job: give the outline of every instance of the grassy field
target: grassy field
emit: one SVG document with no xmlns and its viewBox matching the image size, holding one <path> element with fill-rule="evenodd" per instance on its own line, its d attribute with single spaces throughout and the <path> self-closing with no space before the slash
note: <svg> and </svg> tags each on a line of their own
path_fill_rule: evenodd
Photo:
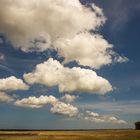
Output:
<svg viewBox="0 0 140 140">
<path fill-rule="evenodd" d="M 22 131 L 18 132 L 14 131 L 4 131 L 0 132 L 0 140 L 140 140 L 140 131 L 136 130 L 101 130 L 97 131 Z"/>
</svg>

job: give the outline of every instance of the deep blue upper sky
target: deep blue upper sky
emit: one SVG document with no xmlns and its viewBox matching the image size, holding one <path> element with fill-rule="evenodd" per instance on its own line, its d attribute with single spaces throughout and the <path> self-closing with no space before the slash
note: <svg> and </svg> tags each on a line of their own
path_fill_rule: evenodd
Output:
<svg viewBox="0 0 140 140">
<path fill-rule="evenodd" d="M 34 110 L 26 108 L 20 108 L 4 103 L 0 103 L 0 128 L 26 128 L 45 129 L 86 128 L 103 128 L 126 127 L 133 127 L 134 122 L 140 119 L 140 109 L 139 111 L 140 103 L 140 58 L 139 54 L 140 50 L 140 1 L 138 0 L 109 0 L 105 1 L 97 0 L 93 0 L 97 5 L 102 8 L 106 17 L 107 17 L 107 21 L 103 27 L 99 31 L 104 37 L 107 40 L 114 45 L 114 50 L 120 54 L 126 56 L 129 60 L 128 62 L 120 64 L 112 64 L 108 66 L 104 66 L 102 69 L 95 71 L 100 75 L 104 77 L 109 80 L 115 89 L 115 90 L 105 96 L 101 96 L 92 94 L 80 94 L 80 97 L 76 103 L 73 103 L 79 107 L 90 109 L 99 113 L 109 113 L 128 121 L 128 126 L 117 126 L 110 124 L 101 124 L 86 122 L 79 120 L 69 120 L 65 119 L 60 116 L 55 115 L 48 112 L 47 107 L 40 109 Z M 7 42 L 5 38 L 1 34 L 1 38 L 3 38 L 4 42 L 0 44 L 0 45 L 4 47 L 0 47 L 0 53 L 5 55 L 5 60 L 0 60 L 0 78 L 4 78 L 13 75 L 21 79 L 24 73 L 32 71 L 36 65 L 46 60 L 50 57 L 56 58 L 61 61 L 56 52 L 48 51 L 41 53 L 25 53 L 19 50 L 15 50 L 11 45 L 11 44 Z M 40 85 L 36 85 L 31 87 L 30 91 L 17 91 L 9 94 L 15 94 L 21 98 L 30 96 L 31 95 L 39 96 L 40 92 L 43 94 L 50 93 L 56 97 L 60 97 L 62 95 L 58 91 L 57 87 L 52 88 L 48 88 L 44 86 Z M 88 2 L 92 2 L 92 0 L 81 0 L 83 4 Z M 67 66 L 75 66 L 75 64 L 73 63 Z"/>
</svg>

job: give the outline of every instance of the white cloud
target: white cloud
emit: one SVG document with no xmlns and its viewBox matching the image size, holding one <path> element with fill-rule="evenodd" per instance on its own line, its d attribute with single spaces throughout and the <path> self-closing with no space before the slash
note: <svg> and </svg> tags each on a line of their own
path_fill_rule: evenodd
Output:
<svg viewBox="0 0 140 140">
<path fill-rule="evenodd" d="M 17 100 L 15 103 L 16 106 L 24 107 L 35 108 L 40 108 L 47 104 L 53 104 L 58 101 L 57 100 L 54 96 L 49 95 L 51 96 L 45 96 L 41 95 L 40 97 L 36 97 L 32 96 L 28 98 L 24 98 L 20 100 Z"/>
<path fill-rule="evenodd" d="M 73 36 L 78 33 L 81 32 L 92 29 L 94 29 L 100 26 L 104 23 L 105 19 L 102 12 L 101 12 L 100 8 L 93 6 L 94 11 L 84 6 L 77 0 L 65 1 L 67 0 L 40 0 L 42 1 L 34 0 L 19 0 L 11 0 L 13 1 L 7 0 L 1 0 L 0 13 L 0 32 L 1 32 L 5 33 L 12 42 L 16 48 L 20 48 L 24 51 L 29 51 L 30 49 L 34 49 L 39 51 L 43 51 L 50 47 L 50 43 L 51 44 L 59 37 L 68 37 Z M 33 41 L 34 39 L 38 39 L 38 43 L 34 46 Z M 42 40 L 46 40 L 47 43 L 46 43 Z"/>
<path fill-rule="evenodd" d="M 1 0 L 0 9 L 0 32 L 5 34 L 7 38 L 11 41 L 13 45 L 16 49 L 20 49 L 25 52 L 33 51 L 37 51 L 42 52 L 48 49 L 55 49 L 59 54 L 65 58 L 64 62 L 76 61 L 79 65 L 89 66 L 93 68 L 98 69 L 105 65 L 111 64 L 113 62 L 118 62 L 120 63 L 125 62 L 129 59 L 120 56 L 113 51 L 113 45 L 111 44 L 100 35 L 96 33 L 89 33 L 90 30 L 97 31 L 98 28 L 104 24 L 106 19 L 101 8 L 100 8 L 93 3 L 90 8 L 83 5 L 77 0 L 30 0 Z M 77 92 L 98 93 L 102 95 L 113 90 L 111 85 L 109 81 L 97 75 L 95 71 L 78 67 L 69 68 L 64 66 L 57 61 L 52 59 L 50 59 L 43 63 L 37 65 L 35 70 L 30 73 L 24 74 L 24 78 L 27 83 L 31 84 L 42 84 L 50 87 L 54 86 L 58 86 L 60 92 L 72 92 L 79 91 Z M 40 108 L 47 104 L 53 105 L 50 110 L 53 114 L 54 113 L 65 115 L 70 117 L 74 116 L 78 116 L 79 111 L 78 108 L 72 105 L 64 103 L 52 96 L 44 96 L 36 97 L 32 96 L 30 97 L 15 101 L 15 105 L 18 106 L 34 108 Z M 15 99 L 2 91 L 21 90 L 26 90 L 30 87 L 21 80 L 23 79 L 18 79 L 12 75 L 11 77 L 0 79 L 0 101 L 4 101 L 9 102 Z M 124 121 L 118 119 L 112 116 L 100 115 L 96 113 L 87 111 L 84 115 L 84 119 L 99 122 L 106 122 L 104 121 L 115 123 L 127 123 Z M 76 96 L 66 95 L 60 99 L 69 102 L 76 100 Z M 0 60 L 4 57 L 0 55 Z M 0 39 L 0 44 L 2 43 Z"/>
<path fill-rule="evenodd" d="M 66 94 L 59 99 L 66 102 L 70 102 L 68 103 L 73 102 L 78 98 L 78 96 Z"/>
<path fill-rule="evenodd" d="M 71 38 L 58 38 L 54 44 L 55 49 L 56 48 L 60 55 L 64 56 L 65 60 L 64 62 L 66 63 L 72 61 L 76 61 L 78 64 L 91 67 L 97 69 L 101 68 L 102 66 L 111 64 L 112 62 L 119 63 L 127 62 L 129 58 L 120 56 L 112 50 L 113 49 L 113 45 L 108 43 L 107 40 L 104 39 L 103 36 L 97 34 L 85 33 L 80 33 Z"/>
<path fill-rule="evenodd" d="M 40 97 L 31 96 L 27 98 L 24 98 L 20 100 L 15 101 L 14 105 L 21 107 L 32 108 L 41 108 L 45 106 L 46 105 L 51 105 L 50 112 L 56 114 L 58 114 L 70 117 L 74 117 L 79 119 L 83 119 L 89 121 L 99 123 L 106 123 L 123 124 L 127 124 L 127 122 L 123 120 L 120 120 L 113 116 L 107 115 L 100 115 L 97 113 L 89 111 L 87 111 L 84 113 L 80 113 L 78 108 L 70 104 L 67 104 L 63 102 L 51 95 L 49 96 L 45 96 L 41 95 Z M 5 93 L 1 93 L 0 91 L 0 101 L 5 101 L 9 102 L 14 100 L 6 95 L 5 97 Z"/>
<path fill-rule="evenodd" d="M 14 101 L 14 98 L 8 95 L 4 92 L 1 92 L 0 90 L 0 102 L 9 102 Z"/>
<path fill-rule="evenodd" d="M 5 34 L 13 44 L 14 47 L 22 50 L 26 52 L 31 51 L 44 51 L 50 48 L 57 50 L 65 59 L 65 62 L 73 61 L 74 60 L 82 65 L 89 66 L 93 68 L 99 68 L 104 65 L 112 63 L 112 57 L 108 50 L 108 48 L 112 49 L 112 45 L 107 42 L 103 37 L 97 34 L 91 34 L 88 32 L 92 29 L 94 31 L 104 24 L 106 19 L 101 8 L 100 8 L 94 4 L 91 5 L 91 7 L 87 7 L 81 4 L 79 0 L 73 0 L 69 1 L 63 0 L 40 0 L 42 1 L 34 0 L 18 0 L 12 0 L 14 1 L 6 0 L 1 0 L 0 11 L 0 32 L 6 33 Z M 122 56 L 121 62 L 125 61 Z"/>
<path fill-rule="evenodd" d="M 31 84 L 35 84 L 37 83 L 46 85 L 50 87 L 54 86 L 58 86 L 60 92 L 72 92 L 76 91 L 81 92 L 96 93 L 103 94 L 101 95 L 108 93 L 106 92 L 112 91 L 112 87 L 108 80 L 105 79 L 97 75 L 95 71 L 78 67 L 71 68 L 65 67 L 58 62 L 60 61 L 54 60 L 51 57 L 49 60 L 43 63 L 37 65 L 35 71 L 34 71 L 31 73 L 24 74 L 24 78 L 27 83 Z"/>
<path fill-rule="evenodd" d="M 58 101 L 60 102 L 55 102 L 57 103 L 53 104 L 53 106 L 50 111 L 53 113 L 64 115 L 66 115 L 70 117 L 72 117 L 77 116 L 78 112 L 79 112 L 77 107 L 75 107 L 69 104 L 65 104 L 65 103 Z"/>
<path fill-rule="evenodd" d="M 46 105 L 49 104 L 52 106 L 50 110 L 51 113 L 59 114 L 64 115 L 71 117 L 76 116 L 78 113 L 78 109 L 75 107 L 69 104 L 64 103 L 60 101 L 53 96 L 49 95 L 51 96 L 45 96 L 41 95 L 40 97 L 36 97 L 32 96 L 27 98 L 24 98 L 20 100 L 18 100 L 14 103 L 15 105 L 20 107 L 35 108 L 41 108 Z"/>
<path fill-rule="evenodd" d="M 74 61 L 74 60 L 78 62 L 80 65 L 89 66 L 98 69 L 102 66 L 105 65 L 112 63 L 112 56 L 110 52 L 107 50 L 112 48 L 112 45 L 107 42 L 102 36 L 95 34 L 97 35 L 92 35 L 89 33 L 80 33 L 82 34 L 78 34 L 72 38 L 68 39 L 66 38 L 62 38 L 58 39 L 55 43 L 55 47 L 58 48 L 58 52 L 63 56 L 65 57 L 65 62 Z"/>
<path fill-rule="evenodd" d="M 98 123 L 102 122 L 107 123 L 123 124 L 127 124 L 127 122 L 123 120 L 120 120 L 113 116 L 104 115 L 100 115 L 97 113 L 89 111 L 86 111 L 86 112 L 83 117 L 85 120 L 92 121 Z"/>
<path fill-rule="evenodd" d="M 26 90 L 30 87 L 24 83 L 21 79 L 17 79 L 16 77 L 12 76 L 11 77 L 7 77 L 7 78 L 0 79 L 0 91 L 7 91 L 11 90 L 9 91 L 14 90 Z"/>
</svg>

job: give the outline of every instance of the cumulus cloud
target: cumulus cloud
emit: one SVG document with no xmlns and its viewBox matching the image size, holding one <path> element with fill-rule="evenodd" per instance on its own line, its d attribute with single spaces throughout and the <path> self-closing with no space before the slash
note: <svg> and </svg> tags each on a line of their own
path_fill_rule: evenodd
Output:
<svg viewBox="0 0 140 140">
<path fill-rule="evenodd" d="M 7 78 L 0 79 L 0 102 L 11 102 L 15 100 L 14 97 L 11 96 L 6 93 L 8 91 L 22 90 L 26 90 L 30 87 L 24 83 L 21 79 L 17 79 L 16 77 L 12 76 L 11 77 L 7 77 Z"/>
<path fill-rule="evenodd" d="M 35 71 L 34 71 L 31 73 L 24 74 L 24 78 L 27 83 L 31 84 L 35 84 L 37 83 L 46 85 L 50 87 L 54 86 L 58 86 L 60 92 L 72 92 L 76 91 L 81 92 L 98 93 L 102 95 L 108 93 L 106 92 L 112 91 L 112 87 L 108 80 L 105 79 L 97 75 L 95 71 L 87 69 L 84 69 L 79 67 L 75 67 L 71 68 L 65 67 L 59 63 L 60 62 L 51 58 L 49 60 L 43 63 L 37 65 Z"/>
<path fill-rule="evenodd" d="M 78 96 L 66 94 L 59 99 L 66 102 L 70 102 L 68 103 L 73 102 L 78 98 Z"/>
<path fill-rule="evenodd" d="M 34 0 L 18 0 L 1 0 L 0 11 L 0 32 L 4 33 L 9 39 L 12 43 L 15 48 L 19 48 L 25 52 L 32 51 L 44 51 L 49 48 L 54 49 L 61 55 L 65 58 L 65 62 L 75 61 L 82 65 L 89 66 L 97 69 L 104 65 L 110 64 L 113 60 L 112 56 L 108 50 L 108 49 L 112 49 L 112 45 L 107 42 L 101 35 L 89 33 L 90 29 L 94 31 L 104 24 L 106 19 L 101 8 L 92 3 L 91 6 L 85 6 L 81 4 L 79 0 L 73 0 L 69 1 L 63 0 L 40 0 L 42 1 Z M 122 56 L 122 60 L 117 62 L 124 62 L 125 60 Z"/>
<path fill-rule="evenodd" d="M 14 101 L 14 98 L 8 95 L 4 92 L 1 92 L 0 90 L 0 102 L 9 102 Z"/>
<path fill-rule="evenodd" d="M 90 8 L 84 6 L 77 0 L 65 1 L 67 0 L 40 0 L 42 1 L 34 0 L 20 0 L 20 2 L 17 0 L 9 1 L 11 0 L 1 0 L 0 13 L 0 31 L 6 34 L 8 37 L 12 42 L 16 48 L 20 48 L 24 51 L 29 51 L 30 49 L 34 49 L 39 51 L 43 51 L 50 47 L 50 44 L 54 41 L 59 37 L 68 37 L 73 36 L 78 33 L 86 30 L 95 29 L 100 26 L 104 23 L 105 19 L 101 11 L 99 13 L 99 8 L 93 7 L 94 11 Z M 38 41 L 36 45 L 34 45 L 34 41 Z"/>
<path fill-rule="evenodd" d="M 87 112 L 83 115 L 85 117 L 82 117 L 86 120 L 95 122 L 100 123 L 105 122 L 103 123 L 108 123 L 123 124 L 127 124 L 127 122 L 123 120 L 120 120 L 113 116 L 104 115 L 100 115 L 97 113 L 89 111 L 85 111 Z"/>
<path fill-rule="evenodd" d="M 113 51 L 113 45 L 108 42 L 103 36 L 97 33 L 99 27 L 100 27 L 105 23 L 106 19 L 101 8 L 100 8 L 94 4 L 87 6 L 82 5 L 79 0 L 19 0 L 1 0 L 0 9 L 0 32 L 6 36 L 16 49 L 20 49 L 25 52 L 37 51 L 42 52 L 48 49 L 55 49 L 64 59 L 64 63 L 75 61 L 79 64 L 85 66 L 89 66 L 95 69 L 98 69 L 105 65 L 111 64 L 113 62 L 117 62 L 122 63 L 127 61 L 128 59 L 119 55 Z M 95 71 L 78 67 L 69 68 L 65 67 L 56 60 L 50 58 L 49 60 L 37 65 L 33 72 L 24 74 L 24 79 L 29 85 L 38 84 L 42 84 L 49 87 L 58 86 L 60 92 L 76 92 L 96 93 L 103 95 L 113 90 L 113 89 L 109 81 L 102 77 L 97 75 Z M 16 106 L 35 108 L 40 108 L 48 104 L 52 105 L 50 112 L 63 115 L 66 115 L 70 117 L 77 117 L 80 115 L 77 107 L 63 102 L 61 101 L 72 102 L 78 97 L 66 94 L 59 100 L 52 96 L 45 96 L 24 98 L 20 100 L 15 101 Z M 28 85 L 24 83 L 22 79 L 11 76 L 11 77 L 0 79 L 0 101 L 10 102 L 15 99 L 4 92 L 14 90 L 25 90 L 30 89 Z M 97 113 L 87 111 L 84 115 L 84 119 L 99 122 L 123 123 L 127 123 L 112 116 L 100 115 Z M 0 55 L 0 60 L 4 60 L 4 56 Z M 0 44 L 4 43 L 0 38 Z"/>
<path fill-rule="evenodd" d="M 41 108 L 46 105 L 49 104 L 52 106 L 50 110 L 50 112 L 56 114 L 65 115 L 71 117 L 76 116 L 78 114 L 78 110 L 77 107 L 72 106 L 72 105 L 64 103 L 60 101 L 53 96 L 49 95 L 51 96 L 45 96 L 41 95 L 40 97 L 36 97 L 32 96 L 27 98 L 24 98 L 20 100 L 18 100 L 14 103 L 15 105 L 20 107 L 35 108 Z"/>
<path fill-rule="evenodd" d="M 21 79 L 17 79 L 16 77 L 12 76 L 11 77 L 7 77 L 7 78 L 0 79 L 0 91 L 4 91 L 19 90 L 26 90 L 30 87 L 24 83 Z"/>
<path fill-rule="evenodd" d="M 53 113 L 64 115 L 66 115 L 70 117 L 78 116 L 77 115 L 79 111 L 78 108 L 73 106 L 74 105 L 66 104 L 65 103 L 58 101 L 60 102 L 56 102 L 56 104 L 53 104 L 53 106 L 50 111 Z"/>
<path fill-rule="evenodd" d="M 46 96 L 41 95 L 40 97 L 30 96 L 32 97 L 24 98 L 20 100 L 15 101 L 14 105 L 21 107 L 32 108 L 41 108 L 45 106 L 46 105 L 51 105 L 50 112 L 54 114 L 65 115 L 63 116 L 74 117 L 76 119 L 80 119 L 98 123 L 108 123 L 123 124 L 127 124 L 127 122 L 123 120 L 120 120 L 113 116 L 105 115 L 100 115 L 97 113 L 89 111 L 87 111 L 83 113 L 80 112 L 78 108 L 68 103 L 68 104 L 61 101 L 61 99 L 58 99 L 51 95 L 49 96 L 44 95 Z M 5 97 L 5 94 L 0 92 L 0 101 L 13 101 L 12 98 L 11 98 L 6 95 Z M 69 95 L 68 97 L 70 97 Z M 1 98 L 2 97 L 4 98 Z"/>
<path fill-rule="evenodd" d="M 32 96 L 28 98 L 24 98 L 20 100 L 17 100 L 15 103 L 16 106 L 26 107 L 33 108 L 40 108 L 47 104 L 53 104 L 58 101 L 57 100 L 54 96 L 49 95 L 51 96 L 44 96 L 42 95 L 39 97 Z"/>
<path fill-rule="evenodd" d="M 110 50 L 113 46 L 106 41 L 101 35 L 92 35 L 89 33 L 82 33 L 77 35 L 72 38 L 68 39 L 66 38 L 62 38 L 58 39 L 55 43 L 55 47 L 58 48 L 58 52 L 63 56 L 65 57 L 65 63 L 70 61 L 74 61 L 74 60 L 80 64 L 80 65 L 89 66 L 98 69 L 102 66 L 105 65 L 112 63 L 112 55 L 109 50 L 109 48 Z"/>
</svg>

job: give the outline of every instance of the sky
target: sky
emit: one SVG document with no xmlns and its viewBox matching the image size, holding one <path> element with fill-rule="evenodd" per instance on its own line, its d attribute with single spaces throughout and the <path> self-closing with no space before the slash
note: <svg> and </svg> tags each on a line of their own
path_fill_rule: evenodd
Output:
<svg viewBox="0 0 140 140">
<path fill-rule="evenodd" d="M 105 1 L 97 0 L 73 0 L 69 1 L 63 0 L 32 0 L 12 0 L 1 0 L 0 9 L 0 129 L 99 129 L 134 128 L 134 123 L 140 120 L 140 72 L 139 58 L 140 44 L 139 38 L 140 34 L 140 0 L 109 0 Z"/>
</svg>

